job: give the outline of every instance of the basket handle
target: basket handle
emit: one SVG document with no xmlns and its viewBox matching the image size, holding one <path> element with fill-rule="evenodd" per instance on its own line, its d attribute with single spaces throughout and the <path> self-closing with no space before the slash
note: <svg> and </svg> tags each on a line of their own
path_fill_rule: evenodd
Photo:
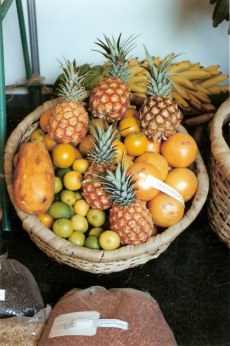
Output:
<svg viewBox="0 0 230 346">
<path fill-rule="evenodd" d="M 218 109 L 211 122 L 210 131 L 211 151 L 215 160 L 221 168 L 223 172 L 223 176 L 229 180 L 230 180 L 230 151 L 229 147 L 223 137 L 222 128 L 224 124 L 230 117 L 230 97 L 224 101 Z"/>
</svg>

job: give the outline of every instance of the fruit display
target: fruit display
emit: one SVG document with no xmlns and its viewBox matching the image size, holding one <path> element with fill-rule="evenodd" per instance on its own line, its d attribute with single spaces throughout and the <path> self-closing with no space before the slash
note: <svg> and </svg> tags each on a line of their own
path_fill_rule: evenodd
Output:
<svg viewBox="0 0 230 346">
<path fill-rule="evenodd" d="M 59 88 L 59 97 L 52 107 L 40 114 L 37 124 L 30 133 L 27 143 L 19 145 L 19 155 L 15 154 L 14 198 L 19 209 L 23 210 L 17 194 L 21 187 L 24 171 L 30 173 L 36 187 L 36 191 L 31 190 L 29 177 L 23 181 L 24 189 L 30 191 L 29 212 L 36 215 L 37 221 L 53 232 L 51 233 L 75 246 L 95 250 L 113 251 L 124 246 L 137 246 L 164 232 L 166 228 L 176 224 L 182 219 L 198 189 L 198 182 L 195 161 L 198 154 L 197 144 L 190 134 L 177 132 L 182 118 L 182 112 L 172 95 L 173 76 L 170 72 L 175 56 L 169 55 L 157 65 L 145 47 L 148 77 L 148 96 L 142 105 L 133 104 L 128 81 L 130 62 L 126 57 L 133 47 L 134 36 L 122 41 L 120 34 L 117 40 L 104 36 L 106 44 L 99 39 L 97 43 L 104 51 L 104 55 L 107 59 L 107 75 L 87 96 L 84 82 L 88 75 L 82 72 L 75 62 L 65 61 L 66 65 L 61 65 L 63 72 L 62 83 Z M 25 145 L 42 147 L 45 153 L 36 156 L 36 149 L 31 154 L 32 160 L 27 160 L 27 154 L 20 153 Z M 37 197 L 42 195 L 43 208 L 34 207 Z M 26 161 L 26 167 L 20 164 Z"/>
</svg>

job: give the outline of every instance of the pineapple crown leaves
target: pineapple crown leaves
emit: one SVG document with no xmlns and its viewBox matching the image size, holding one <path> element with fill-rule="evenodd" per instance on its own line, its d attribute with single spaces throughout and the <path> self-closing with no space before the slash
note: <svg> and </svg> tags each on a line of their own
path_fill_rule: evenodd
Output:
<svg viewBox="0 0 230 346">
<path fill-rule="evenodd" d="M 118 163 L 117 167 L 115 172 L 108 169 L 106 171 L 106 175 L 99 177 L 100 182 L 105 190 L 108 194 L 113 203 L 122 206 L 126 206 L 132 204 L 135 200 L 136 192 L 133 186 L 132 178 L 132 174 L 127 174 L 127 167 L 124 166 L 124 161 L 122 158 L 122 161 Z"/>
<path fill-rule="evenodd" d="M 111 39 L 104 35 L 104 43 L 101 39 L 96 39 L 99 41 L 94 43 L 98 45 L 104 51 L 97 50 L 93 50 L 102 54 L 105 58 L 109 60 L 110 63 L 108 71 L 108 77 L 116 77 L 121 79 L 125 82 L 129 81 L 130 75 L 128 64 L 128 54 L 135 48 L 134 40 L 138 37 L 133 35 L 130 36 L 126 39 L 122 41 L 121 38 L 121 32 L 117 40 L 116 40 L 113 35 Z"/>
<path fill-rule="evenodd" d="M 149 52 L 145 46 L 144 46 L 146 58 L 148 65 L 149 66 L 144 68 L 149 72 L 148 76 L 149 80 L 147 91 L 149 96 L 156 95 L 162 95 L 170 98 L 172 85 L 175 89 L 177 89 L 171 78 L 171 76 L 172 76 L 178 73 L 170 73 L 168 70 L 172 63 L 180 54 L 175 54 L 177 55 L 171 54 L 167 55 L 162 61 L 159 67 L 153 62 L 151 54 Z"/>
<path fill-rule="evenodd" d="M 63 71 L 63 80 L 57 91 L 58 96 L 64 97 L 64 98 L 74 102 L 75 101 L 81 101 L 85 98 L 86 94 L 85 88 L 83 83 L 87 73 L 83 74 L 81 74 L 81 69 L 76 64 L 75 58 L 72 62 L 66 59 L 64 59 L 65 63 L 65 65 L 59 61 L 61 67 Z"/>
<path fill-rule="evenodd" d="M 116 146 L 115 142 L 119 137 L 119 132 L 115 132 L 116 124 L 116 123 L 110 125 L 106 130 L 106 126 L 101 127 L 97 124 L 95 124 L 91 123 L 89 127 L 91 132 L 94 137 L 94 145 L 91 151 L 89 152 L 88 157 L 92 162 L 100 164 L 110 164 L 114 159 L 116 155 Z"/>
</svg>

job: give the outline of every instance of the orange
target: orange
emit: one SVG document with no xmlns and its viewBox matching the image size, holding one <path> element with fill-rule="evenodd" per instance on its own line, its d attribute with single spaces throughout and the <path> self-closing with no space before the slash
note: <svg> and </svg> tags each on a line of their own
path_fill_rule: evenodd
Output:
<svg viewBox="0 0 230 346">
<path fill-rule="evenodd" d="M 66 173 L 63 178 L 63 183 L 65 188 L 72 191 L 78 190 L 81 188 L 82 184 L 82 176 L 80 172 L 76 171 L 70 171 Z"/>
<path fill-rule="evenodd" d="M 36 128 L 38 129 L 34 130 L 32 134 L 31 133 L 30 141 L 36 140 L 37 141 L 42 141 L 44 140 L 45 132 L 40 128 Z"/>
<path fill-rule="evenodd" d="M 46 132 L 47 132 L 47 130 L 49 119 L 52 113 L 52 110 L 48 110 L 44 112 L 43 112 L 40 117 L 39 122 L 39 124 L 42 130 Z"/>
<path fill-rule="evenodd" d="M 129 108 L 126 112 L 123 117 L 123 119 L 125 118 L 136 117 L 136 119 L 139 115 L 139 112 L 134 108 Z"/>
<path fill-rule="evenodd" d="M 143 162 L 137 162 L 129 166 L 127 170 L 127 174 L 131 173 L 132 175 L 132 181 L 134 181 L 135 182 L 134 187 L 136 190 L 136 197 L 141 200 L 144 201 L 148 201 L 154 198 L 159 192 L 159 190 L 151 186 L 146 180 L 147 177 L 153 177 L 162 180 L 160 171 L 156 167 L 149 163 Z"/>
<path fill-rule="evenodd" d="M 52 151 L 55 146 L 58 143 L 53 139 L 51 138 L 49 134 L 45 134 L 44 139 L 44 143 L 48 151 Z"/>
<path fill-rule="evenodd" d="M 78 159 L 77 159 L 73 162 L 72 169 L 81 173 L 82 173 L 82 174 L 86 172 L 89 166 L 89 162 L 86 159 L 80 158 Z"/>
<path fill-rule="evenodd" d="M 82 158 L 82 155 L 79 150 L 75 147 L 75 158 L 78 159 Z"/>
<path fill-rule="evenodd" d="M 42 213 L 38 215 L 37 216 L 39 220 L 45 227 L 50 228 L 51 228 L 52 224 L 53 224 L 54 220 L 48 213 Z"/>
<path fill-rule="evenodd" d="M 116 154 L 114 160 L 114 162 L 118 162 L 117 163 L 121 161 L 123 156 L 125 157 L 126 155 L 126 150 L 125 145 L 119 140 L 117 140 L 113 143 L 115 144 Z"/>
<path fill-rule="evenodd" d="M 111 251 L 116 249 L 120 247 L 120 237 L 117 232 L 111 230 L 107 230 L 103 232 L 102 232 L 100 236 L 99 237 L 99 243 L 102 249 L 107 251 Z"/>
<path fill-rule="evenodd" d="M 170 137 L 165 141 L 163 141 L 161 148 L 161 154 L 165 157 L 168 162 L 169 166 L 173 167 L 182 168 L 187 167 L 191 164 L 192 164 L 196 157 L 198 152 L 198 148 L 196 143 L 194 139 L 191 135 L 184 133 L 180 133 L 178 132 Z"/>
<path fill-rule="evenodd" d="M 75 154 L 75 149 L 71 144 L 65 143 L 60 143 L 55 146 L 52 151 L 52 160 L 56 167 L 61 168 L 66 168 L 70 167 L 73 163 L 75 159 L 76 153 Z"/>
<path fill-rule="evenodd" d="M 184 214 L 184 207 L 179 201 L 172 197 L 162 192 L 161 191 L 158 195 L 149 202 L 148 207 L 152 216 L 153 222 L 156 226 L 163 227 L 167 227 L 171 226 L 175 224 L 181 220 Z"/>
<path fill-rule="evenodd" d="M 173 188 L 178 192 L 180 193 L 184 200 L 186 202 L 192 198 L 195 194 L 197 189 L 198 183 L 196 175 L 189 169 L 187 168 L 174 168 L 169 172 L 165 182 L 167 184 Z"/>
<path fill-rule="evenodd" d="M 83 156 L 86 156 L 92 149 L 94 145 L 94 136 L 91 134 L 90 134 L 86 136 L 81 142 L 78 148 L 78 149 Z"/>
<path fill-rule="evenodd" d="M 148 138 L 146 151 L 151 152 L 160 153 L 161 143 L 162 142 L 158 142 L 150 141 Z"/>
<path fill-rule="evenodd" d="M 145 162 L 150 163 L 156 167 L 160 171 L 162 178 L 163 182 L 165 180 L 168 174 L 168 163 L 166 159 L 161 155 L 157 153 L 147 152 L 144 153 L 135 159 L 135 162 Z"/>
<path fill-rule="evenodd" d="M 129 117 L 127 118 L 123 118 L 119 123 L 118 128 L 122 137 L 126 137 L 128 134 L 136 132 L 139 132 L 140 130 L 137 120 L 133 117 Z"/>
<path fill-rule="evenodd" d="M 128 154 L 129 155 L 134 156 L 138 156 L 142 154 L 146 151 L 147 145 L 147 138 L 143 133 L 139 132 L 134 132 L 136 133 L 131 133 L 126 136 L 124 142 L 125 147 Z"/>
</svg>

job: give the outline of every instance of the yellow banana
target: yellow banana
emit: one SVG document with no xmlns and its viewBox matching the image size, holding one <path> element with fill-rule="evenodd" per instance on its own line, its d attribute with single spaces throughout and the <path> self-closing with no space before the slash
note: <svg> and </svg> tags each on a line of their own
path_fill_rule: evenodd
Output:
<svg viewBox="0 0 230 346">
<path fill-rule="evenodd" d="M 128 63 L 128 67 L 130 68 L 139 64 L 138 62 L 138 58 L 137 57 L 133 57 L 135 58 L 130 59 Z"/>
<path fill-rule="evenodd" d="M 221 75 L 215 76 L 204 81 L 200 83 L 201 86 L 207 88 L 211 87 L 221 82 L 222 82 L 228 78 L 228 75 L 223 74 L 219 74 Z"/>
<path fill-rule="evenodd" d="M 181 95 L 181 98 L 182 96 L 185 100 L 189 100 L 189 92 L 191 91 L 181 86 L 177 85 L 176 86 L 175 91 Z"/>
<path fill-rule="evenodd" d="M 190 80 L 201 80 L 206 79 L 210 77 L 211 77 L 211 73 L 202 69 L 191 69 L 189 70 L 184 72 L 181 74 Z"/>
<path fill-rule="evenodd" d="M 176 63 L 172 64 L 169 68 L 169 71 L 173 73 L 178 73 L 188 70 L 190 70 L 192 65 L 190 61 L 189 63 L 188 59 L 187 61 L 183 61 Z"/>
<path fill-rule="evenodd" d="M 190 90 L 190 95 L 192 94 L 194 96 L 202 102 L 206 103 L 210 103 L 211 101 L 207 94 L 203 93 L 199 91 Z"/>
<path fill-rule="evenodd" d="M 196 88 L 194 84 L 188 79 L 185 77 L 181 75 L 172 76 L 172 79 L 173 83 L 181 85 L 182 87 L 186 87 L 188 89 L 196 90 Z"/>
<path fill-rule="evenodd" d="M 191 111 L 191 108 L 189 104 L 179 93 L 174 90 L 172 92 L 172 96 L 175 100 L 179 107 L 186 111 Z"/>
<path fill-rule="evenodd" d="M 148 82 L 148 77 L 144 75 L 143 75 L 139 74 L 141 75 L 136 75 L 130 78 L 129 83 L 129 84 L 133 84 L 140 83 L 147 84 Z"/>
<path fill-rule="evenodd" d="M 205 71 L 209 72 L 213 75 L 218 75 L 221 73 L 217 70 L 220 68 L 220 65 L 211 65 L 209 66 L 204 68 Z"/>
<path fill-rule="evenodd" d="M 209 89 L 203 87 L 198 83 L 196 83 L 196 87 L 197 91 L 199 91 L 207 95 L 211 94 L 210 93 Z"/>
<path fill-rule="evenodd" d="M 190 92 L 190 97 L 189 104 L 193 107 L 197 109 L 202 109 L 202 103 L 196 96 L 191 93 Z"/>
<path fill-rule="evenodd" d="M 219 85 L 215 85 L 209 88 L 208 89 L 211 94 L 218 94 L 228 92 L 230 92 L 230 86 L 223 86 Z"/>
<path fill-rule="evenodd" d="M 134 66 L 132 66 L 129 70 L 129 71 L 132 77 L 133 75 L 134 77 L 134 75 L 142 73 L 143 74 L 147 73 L 147 72 L 142 66 L 138 65 Z"/>
<path fill-rule="evenodd" d="M 136 85 L 131 85 L 131 86 L 129 85 L 130 90 L 133 92 L 141 93 L 142 94 L 146 94 L 147 90 L 147 87 L 146 87 L 142 85 L 134 84 Z"/>
</svg>

